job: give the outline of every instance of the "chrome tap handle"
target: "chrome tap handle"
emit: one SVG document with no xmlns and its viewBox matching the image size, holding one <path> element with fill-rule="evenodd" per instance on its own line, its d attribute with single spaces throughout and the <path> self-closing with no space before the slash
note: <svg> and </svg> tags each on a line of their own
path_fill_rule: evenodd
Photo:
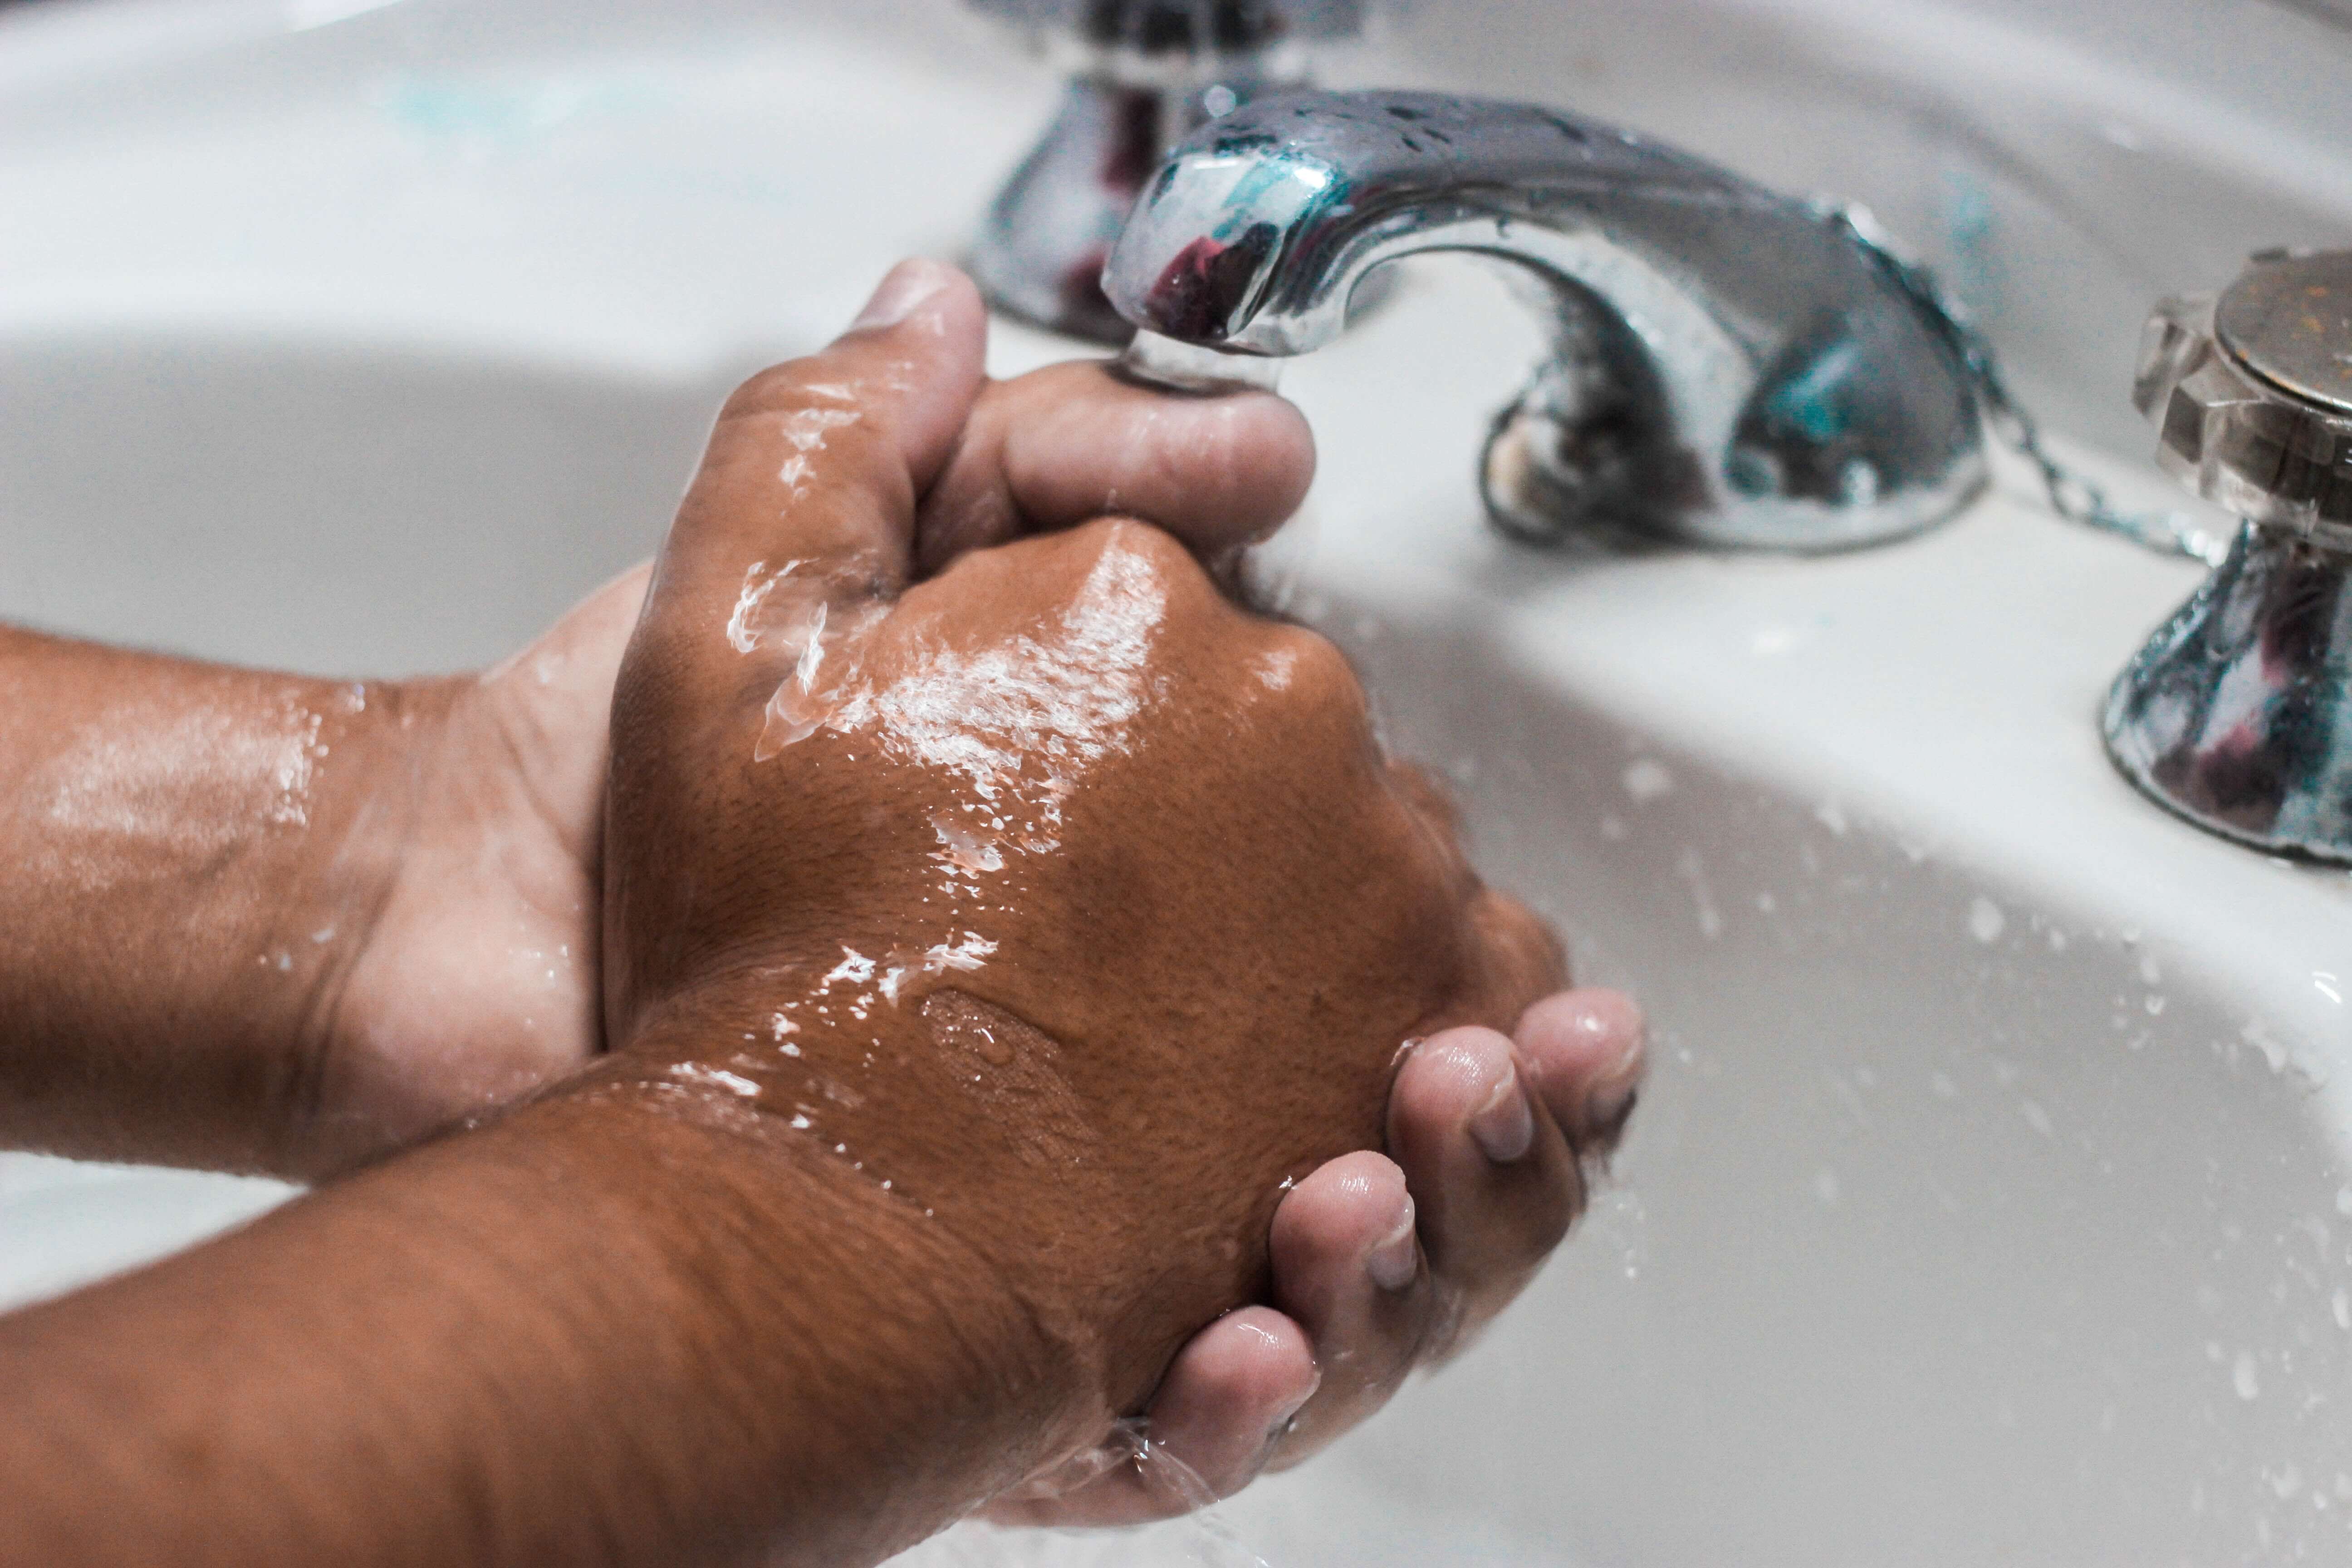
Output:
<svg viewBox="0 0 2352 1568">
<path fill-rule="evenodd" d="M 1948 331 L 1843 215 L 1810 206 L 1627 132 L 1547 108 L 1415 92 L 1291 93 L 1248 102 L 1181 142 L 1139 197 L 1103 273 L 1111 305 L 1139 328 L 1231 353 L 1292 356 L 1336 338 L 1351 293 L 1373 268 L 1433 249 L 1480 252 L 1526 268 L 1550 340 L 1550 358 L 1496 423 L 1483 461 L 1485 499 L 1496 523 L 1522 537 L 1552 538 L 1574 529 L 1710 545 L 1818 552 L 1874 542 L 1927 528 L 1965 504 L 1985 479 L 1979 416 L 1970 380 Z"/>
</svg>

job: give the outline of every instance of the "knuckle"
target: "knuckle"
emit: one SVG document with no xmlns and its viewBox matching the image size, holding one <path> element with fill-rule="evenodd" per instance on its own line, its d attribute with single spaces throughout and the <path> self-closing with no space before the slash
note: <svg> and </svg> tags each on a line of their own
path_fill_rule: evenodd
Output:
<svg viewBox="0 0 2352 1568">
<path fill-rule="evenodd" d="M 1421 763 L 1404 759 L 1391 759 L 1388 765 L 1394 787 L 1411 808 L 1429 818 L 1451 834 L 1459 834 L 1464 821 L 1460 807 L 1451 789 Z"/>
<path fill-rule="evenodd" d="M 1510 1027 L 1529 1007 L 1567 983 L 1567 954 L 1557 932 L 1528 906 L 1490 888 L 1479 890 L 1472 917 L 1483 952 L 1494 1016 L 1499 1027 Z"/>
<path fill-rule="evenodd" d="M 1294 626 L 1270 625 L 1252 663 L 1260 681 L 1270 691 L 1285 719 L 1295 721 L 1304 718 L 1337 720 L 1352 737 L 1359 731 L 1369 740 L 1369 703 L 1360 681 L 1344 654 L 1328 639 L 1309 630 Z"/>
<path fill-rule="evenodd" d="M 763 368 L 739 384 L 722 405 L 721 419 L 770 411 L 795 401 L 802 395 L 803 362 L 792 361 Z"/>
</svg>

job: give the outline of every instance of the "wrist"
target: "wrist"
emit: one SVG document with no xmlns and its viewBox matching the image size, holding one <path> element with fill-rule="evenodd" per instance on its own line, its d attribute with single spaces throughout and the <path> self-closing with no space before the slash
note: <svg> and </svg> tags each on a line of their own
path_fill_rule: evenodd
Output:
<svg viewBox="0 0 2352 1568">
<path fill-rule="evenodd" d="M 994 1260 L 915 1203 L 783 1120 L 747 1109 L 739 1094 L 638 1068 L 625 1058 L 604 1061 L 513 1119 L 530 1130 L 532 1178 L 598 1194 L 599 1279 L 609 1269 L 613 1237 L 630 1248 L 639 1297 L 627 1316 L 662 1325 L 650 1342 L 629 1328 L 629 1354 L 688 1374 L 660 1399 L 646 1389 L 640 1410 L 698 1409 L 698 1426 L 729 1434 L 722 1452 L 666 1438 L 647 1444 L 640 1508 L 672 1518 L 730 1519 L 781 1563 L 868 1562 L 913 1543 L 1050 1461 L 1095 1441 L 1110 1418 L 1087 1363 L 1051 1331 Z M 565 1148 L 578 1169 L 548 1163 L 550 1147 Z"/>
<path fill-rule="evenodd" d="M 375 1114 L 381 1096 L 367 1086 L 369 1058 L 379 1047 L 377 970 L 420 845 L 429 839 L 436 774 L 460 679 L 357 682 L 330 689 L 333 717 L 320 725 L 312 784 L 306 805 L 301 853 L 291 860 L 273 901 L 253 967 L 258 986 L 248 1006 L 289 1062 L 289 1078 L 300 1089 L 277 1118 L 282 1148 L 272 1166 L 283 1173 L 313 1178 L 361 1163 L 411 1141 L 430 1128 Z"/>
<path fill-rule="evenodd" d="M 341 874 L 330 894 L 345 920 L 320 973 L 302 1047 L 315 1078 L 314 1169 L 331 1171 L 408 1145 L 452 1123 L 490 1113 L 593 1058 L 602 1041 L 597 990 L 595 808 L 603 781 L 602 747 L 557 732 L 495 678 L 457 677 L 393 684 L 338 782 L 337 835 L 321 843 Z"/>
<path fill-rule="evenodd" d="M 680 1096 L 615 1082 L 574 1084 L 477 1132 L 439 1142 L 328 1187 L 208 1246 L 0 1323 L 0 1375 L 26 1418 L 0 1436 L 0 1560 L 76 1561 L 98 1555 L 184 1563 L 872 1563 L 925 1536 L 1076 1441 L 1071 1382 L 1014 1300 L 960 1247 L 835 1164 Z"/>
<path fill-rule="evenodd" d="M 827 1006 L 803 1003 L 781 1013 L 749 998 L 773 994 L 773 969 L 762 969 L 655 1008 L 591 1078 L 630 1082 L 776 1142 L 887 1199 L 896 1212 L 922 1218 L 924 1234 L 950 1239 L 1036 1325 L 1075 1382 L 1088 1420 L 1098 1422 L 1139 1407 L 1185 1337 L 1235 1301 L 1219 1279 L 1242 1252 L 1210 1237 L 1148 1203 L 1139 1205 L 1133 1150 L 1113 1145 L 1070 1083 L 1063 1046 L 1016 1016 L 953 986 Z M 1214 1259 L 1196 1269 L 1181 1261 L 1204 1245 Z M 1171 1271 L 1185 1278 L 1174 1291 L 1165 1289 Z"/>
</svg>

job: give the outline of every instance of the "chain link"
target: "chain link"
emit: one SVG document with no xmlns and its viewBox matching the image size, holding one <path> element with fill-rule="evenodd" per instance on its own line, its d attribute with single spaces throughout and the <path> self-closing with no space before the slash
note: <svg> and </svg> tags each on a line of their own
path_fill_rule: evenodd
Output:
<svg viewBox="0 0 2352 1568">
<path fill-rule="evenodd" d="M 2185 511 L 2136 512 L 2118 510 L 2095 480 L 2059 459 L 2048 447 L 2032 416 L 2011 393 L 1990 340 L 1974 324 L 1969 312 L 1925 264 L 1903 254 L 1867 210 L 1855 205 L 1822 207 L 1822 216 L 1875 262 L 1920 309 L 1964 367 L 1995 438 L 2035 468 L 2053 510 L 2063 520 L 2119 536 L 2152 552 L 2189 557 L 2217 567 L 2227 553 L 2230 542 Z"/>
</svg>

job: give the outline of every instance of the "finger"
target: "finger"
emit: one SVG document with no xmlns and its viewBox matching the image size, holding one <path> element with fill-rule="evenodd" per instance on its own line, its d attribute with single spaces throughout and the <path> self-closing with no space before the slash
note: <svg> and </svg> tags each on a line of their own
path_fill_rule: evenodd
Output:
<svg viewBox="0 0 2352 1568">
<path fill-rule="evenodd" d="M 921 508 L 918 569 L 935 573 L 958 555 L 1029 532 L 1055 531 L 1112 512 L 1153 522 L 1212 562 L 1272 532 L 1297 509 L 1312 479 L 1315 447 L 1305 416 L 1285 400 L 1263 392 L 1172 395 L 1121 381 L 1101 362 L 1056 365 L 987 387 L 980 396 L 957 451 Z"/>
<path fill-rule="evenodd" d="M 737 388 L 722 410 L 662 555 L 655 590 L 657 601 L 682 594 L 736 602 L 741 611 L 728 626 L 739 647 L 757 639 L 756 613 L 775 580 L 797 571 L 796 587 L 816 578 L 833 585 L 832 598 L 894 592 L 908 574 L 916 501 L 942 469 L 982 384 L 986 315 L 974 288 L 962 274 L 940 263 L 910 258 L 892 269 L 845 335 L 819 353 L 761 372 Z"/>
<path fill-rule="evenodd" d="M 1286 1468 L 1312 1455 L 1379 1409 L 1405 1380 L 1435 1316 L 1435 1299 L 1416 1239 L 1416 1209 L 1401 1168 L 1381 1154 L 1360 1151 L 1327 1163 L 1286 1194 L 1275 1217 L 1270 1243 L 1274 1300 L 1310 1339 L 1323 1379 L 1278 1440 L 1273 1468 Z"/>
<path fill-rule="evenodd" d="M 1493 1029 L 1469 1026 L 1444 1030 L 1419 1045 L 1398 1072 L 1390 1105 L 1389 1144 L 1417 1202 L 1420 1237 L 1443 1307 L 1452 1318 L 1433 1327 L 1431 1351 L 1443 1355 L 1508 1302 L 1528 1281 L 1564 1236 L 1584 1203 L 1584 1185 L 1573 1152 L 1547 1107 L 1529 1094 L 1509 1039 Z"/>
<path fill-rule="evenodd" d="M 1587 988 L 1562 992 L 1545 997 L 1526 1010 L 1515 1031 L 1515 1041 L 1529 1083 L 1581 1157 L 1604 1159 L 1614 1148 L 1632 1112 L 1646 1071 L 1645 1022 L 1636 1003 L 1613 989 Z"/>
<path fill-rule="evenodd" d="M 1195 1335 L 1178 1354 L 1151 1405 L 1146 1426 L 1152 1453 L 1140 1462 L 1123 1455 L 1078 1488 L 1055 1497 L 1001 1499 L 988 1512 L 998 1522 L 1103 1527 L 1131 1524 L 1183 1514 L 1240 1490 L 1259 1473 L 1282 1430 L 1317 1388 L 1317 1365 L 1307 1339 L 1298 1325 L 1271 1309 L 1255 1306 L 1232 1312 Z"/>
</svg>

